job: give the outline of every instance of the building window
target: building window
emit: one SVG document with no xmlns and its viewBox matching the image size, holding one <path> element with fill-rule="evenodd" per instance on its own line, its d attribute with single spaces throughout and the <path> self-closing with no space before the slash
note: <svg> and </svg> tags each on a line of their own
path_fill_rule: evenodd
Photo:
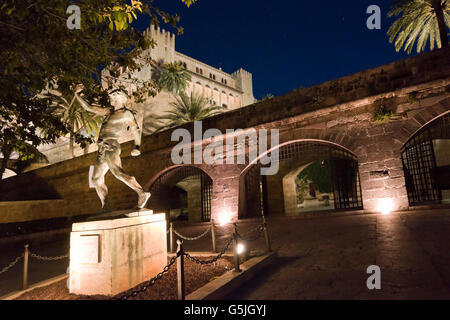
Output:
<svg viewBox="0 0 450 320">
<path fill-rule="evenodd" d="M 226 85 L 227 84 L 227 80 L 223 78 L 222 79 L 222 83 Z"/>
</svg>

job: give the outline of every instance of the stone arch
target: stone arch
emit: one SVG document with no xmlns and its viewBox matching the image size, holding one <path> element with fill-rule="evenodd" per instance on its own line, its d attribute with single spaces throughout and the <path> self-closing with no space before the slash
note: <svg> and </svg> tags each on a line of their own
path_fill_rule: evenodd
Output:
<svg viewBox="0 0 450 320">
<path fill-rule="evenodd" d="M 431 204 L 450 203 L 450 110 L 427 122 L 418 129 L 405 143 L 401 149 L 401 157 L 409 205 L 413 206 Z"/>
<path fill-rule="evenodd" d="M 437 102 L 431 105 L 423 107 L 419 109 L 410 112 L 411 117 L 403 123 L 401 124 L 401 128 L 396 134 L 396 138 L 401 148 L 411 137 L 412 137 L 420 130 L 425 127 L 433 121 L 450 112 L 450 96 Z"/>
<path fill-rule="evenodd" d="M 202 84 L 198 81 L 197 81 L 194 86 L 194 94 L 200 96 L 198 95 L 203 95 L 203 89 Z"/>
<path fill-rule="evenodd" d="M 239 183 L 239 218 L 256 216 L 260 214 L 275 214 L 298 215 L 296 180 L 299 173 L 314 162 L 321 162 L 329 174 L 330 181 L 325 181 L 333 190 L 322 190 L 317 198 L 314 190 L 314 200 L 307 203 L 316 203 L 317 207 L 312 210 L 353 209 L 363 209 L 362 198 L 357 157 L 354 153 L 345 147 L 329 141 L 317 139 L 297 139 L 283 142 L 268 150 L 265 154 L 273 153 L 277 148 L 279 157 L 278 172 L 274 175 L 261 176 L 260 172 L 261 164 L 258 162 L 264 154 L 249 163 L 241 172 Z M 350 178 L 340 175 L 336 175 L 340 168 L 346 167 L 350 173 Z M 324 208 L 318 207 L 323 200 Z M 313 183 L 309 182 L 310 188 L 314 189 Z"/>
<path fill-rule="evenodd" d="M 221 104 L 227 106 L 228 106 L 228 96 L 226 92 L 224 91 L 222 91 L 221 94 Z"/>
<path fill-rule="evenodd" d="M 232 93 L 230 93 L 228 98 L 229 100 L 229 107 L 232 109 L 234 109 L 235 106 L 234 97 Z"/>
<path fill-rule="evenodd" d="M 220 93 L 218 89 L 216 88 L 214 88 L 213 91 L 212 98 L 216 105 L 217 104 L 218 106 L 220 99 Z"/>
<path fill-rule="evenodd" d="M 248 154 L 246 154 L 246 165 L 242 171 L 241 175 L 245 174 L 250 168 L 264 156 L 265 156 L 273 150 L 282 148 L 287 145 L 295 143 L 308 142 L 315 142 L 323 144 L 327 144 L 345 150 L 353 155 L 357 158 L 357 154 L 346 146 L 347 145 L 342 145 L 337 143 L 331 140 L 341 140 L 339 139 L 332 139 L 328 140 L 326 139 L 308 138 L 308 136 L 315 136 L 313 135 L 304 135 L 304 138 L 301 138 L 283 141 L 280 136 L 280 143 L 272 148 L 269 148 L 265 153 L 259 154 L 257 158 L 250 162 L 249 162 L 248 158 Z M 329 135 L 332 137 L 334 135 Z"/>
<path fill-rule="evenodd" d="M 212 191 L 213 181 L 209 174 L 196 165 L 176 165 L 165 169 L 151 179 L 147 185 L 147 189 L 152 195 L 147 205 L 147 207 L 155 212 L 166 212 L 171 220 L 182 219 L 186 219 L 192 222 L 209 221 L 211 217 L 211 213 Z"/>
<path fill-rule="evenodd" d="M 211 98 L 212 94 L 212 90 L 210 86 L 209 85 L 205 85 L 205 91 L 204 96 L 208 98 Z"/>
</svg>

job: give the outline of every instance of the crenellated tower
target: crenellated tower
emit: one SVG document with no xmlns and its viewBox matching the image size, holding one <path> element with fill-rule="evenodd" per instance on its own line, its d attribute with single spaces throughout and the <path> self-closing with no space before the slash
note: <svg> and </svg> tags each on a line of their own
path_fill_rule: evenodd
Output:
<svg viewBox="0 0 450 320">
<path fill-rule="evenodd" d="M 151 39 L 153 39 L 156 43 L 155 48 L 150 49 L 152 58 L 157 61 L 163 60 L 165 64 L 175 61 L 175 34 L 160 28 L 161 27 L 151 24 L 143 33 Z"/>
<path fill-rule="evenodd" d="M 240 69 L 232 73 L 232 77 L 235 79 L 236 83 L 236 87 L 243 92 L 242 99 L 242 105 L 244 106 L 249 105 L 255 103 L 255 99 L 253 95 L 252 80 L 252 74 L 244 69 L 240 68 Z"/>
</svg>

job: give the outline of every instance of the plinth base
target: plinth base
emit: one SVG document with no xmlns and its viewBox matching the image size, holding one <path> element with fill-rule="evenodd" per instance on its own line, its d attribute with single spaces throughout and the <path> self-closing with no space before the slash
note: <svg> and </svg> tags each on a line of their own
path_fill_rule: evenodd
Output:
<svg viewBox="0 0 450 320">
<path fill-rule="evenodd" d="M 167 254 L 166 225 L 165 214 L 152 214 L 151 210 L 140 210 L 135 217 L 128 217 L 124 218 L 76 223 L 72 225 L 70 244 L 70 293 L 85 295 L 115 295 L 131 288 L 153 277 L 161 271 L 167 265 Z"/>
</svg>

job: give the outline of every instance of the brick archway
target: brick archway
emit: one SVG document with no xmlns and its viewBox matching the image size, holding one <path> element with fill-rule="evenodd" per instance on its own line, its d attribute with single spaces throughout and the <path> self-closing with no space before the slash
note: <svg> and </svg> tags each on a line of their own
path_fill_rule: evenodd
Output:
<svg viewBox="0 0 450 320">
<path fill-rule="evenodd" d="M 412 137 L 420 130 L 428 125 L 435 120 L 441 117 L 450 112 L 450 97 L 445 97 L 439 101 L 429 106 L 410 112 L 411 116 L 408 120 L 404 121 L 401 125 L 401 128 L 398 132 L 396 138 L 398 141 L 401 148 L 411 137 Z"/>
<path fill-rule="evenodd" d="M 162 171 L 160 174 L 153 178 L 149 184 L 148 190 L 152 195 L 148 203 L 147 207 L 157 212 L 165 212 L 171 220 L 180 219 L 184 219 L 192 222 L 209 221 L 211 217 L 211 211 L 212 189 L 213 183 L 210 176 L 197 166 L 185 165 L 177 165 Z"/>
<path fill-rule="evenodd" d="M 401 154 L 409 205 L 413 206 L 431 204 L 450 203 L 450 197 L 450 159 L 450 110 L 429 121 L 413 134 L 402 147 Z"/>
<path fill-rule="evenodd" d="M 262 165 L 257 161 L 264 155 L 260 155 L 242 170 L 239 182 L 239 218 L 258 216 L 262 214 L 284 214 L 293 215 L 297 214 L 295 179 L 295 173 L 287 182 L 286 177 L 292 172 L 300 173 L 295 169 L 299 167 L 304 168 L 308 165 L 326 158 L 331 173 L 331 161 L 334 167 L 340 163 L 339 159 L 352 159 L 355 176 L 355 182 L 351 197 L 344 195 L 344 185 L 340 182 L 343 178 L 336 175 L 330 183 L 333 184 L 333 196 L 326 195 L 327 200 L 331 198 L 335 209 L 334 199 L 338 200 L 336 208 L 343 209 L 362 209 L 361 193 L 357 158 L 355 154 L 346 148 L 333 142 L 316 139 L 297 139 L 283 142 L 267 151 L 269 153 L 278 150 L 279 156 L 279 172 L 273 176 L 262 176 L 259 170 Z M 336 174 L 336 167 L 332 171 Z"/>
</svg>

